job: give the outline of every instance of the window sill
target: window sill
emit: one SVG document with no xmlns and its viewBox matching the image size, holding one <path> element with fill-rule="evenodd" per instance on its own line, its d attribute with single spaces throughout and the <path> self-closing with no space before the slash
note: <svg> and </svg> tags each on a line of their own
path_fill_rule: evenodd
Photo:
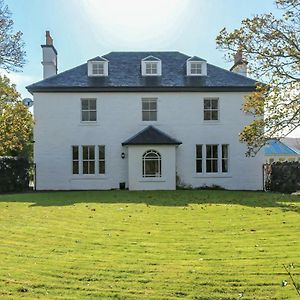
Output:
<svg viewBox="0 0 300 300">
<path fill-rule="evenodd" d="M 222 123 L 218 120 L 203 120 L 203 125 L 221 125 Z"/>
<path fill-rule="evenodd" d="M 232 178 L 232 175 L 229 173 L 199 173 L 192 176 L 195 178 Z"/>
<path fill-rule="evenodd" d="M 79 125 L 82 126 L 100 126 L 100 124 L 96 121 L 81 121 Z"/>
<path fill-rule="evenodd" d="M 139 182 L 163 182 L 167 181 L 163 178 L 159 177 L 155 178 L 150 178 L 152 177 L 146 178 L 147 177 L 140 179 Z"/>
<path fill-rule="evenodd" d="M 103 175 L 97 174 L 98 175 L 88 174 L 84 175 L 80 174 L 81 175 L 72 175 L 71 181 L 72 180 L 104 180 L 108 179 L 108 176 L 107 175 Z"/>
</svg>

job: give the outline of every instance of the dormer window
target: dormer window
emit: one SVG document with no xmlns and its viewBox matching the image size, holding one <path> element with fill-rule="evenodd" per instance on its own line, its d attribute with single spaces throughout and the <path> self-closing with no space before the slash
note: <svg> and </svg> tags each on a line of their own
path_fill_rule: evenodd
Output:
<svg viewBox="0 0 300 300">
<path fill-rule="evenodd" d="M 199 62 L 191 62 L 190 71 L 192 75 L 201 75 L 202 73 L 202 64 Z"/>
<path fill-rule="evenodd" d="M 158 63 L 156 62 L 147 62 L 145 63 L 146 67 L 146 75 L 157 75 L 158 71 Z"/>
<path fill-rule="evenodd" d="M 88 61 L 88 76 L 91 77 L 95 77 L 108 76 L 108 60 L 102 57 L 97 57 Z"/>
<path fill-rule="evenodd" d="M 161 60 L 153 56 L 149 56 L 145 58 L 141 62 L 142 76 L 161 76 Z"/>
<path fill-rule="evenodd" d="M 190 58 L 187 61 L 187 76 L 206 76 L 207 74 L 207 65 L 206 61 L 198 57 L 195 56 Z"/>
<path fill-rule="evenodd" d="M 99 76 L 104 75 L 104 63 L 102 62 L 93 62 L 92 65 L 92 74 L 96 76 L 99 75 Z"/>
</svg>

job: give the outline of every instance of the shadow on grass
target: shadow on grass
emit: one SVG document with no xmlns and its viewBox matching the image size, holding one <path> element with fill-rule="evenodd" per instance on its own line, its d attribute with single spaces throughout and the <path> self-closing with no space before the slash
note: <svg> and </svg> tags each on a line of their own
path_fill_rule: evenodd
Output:
<svg viewBox="0 0 300 300">
<path fill-rule="evenodd" d="M 290 211 L 300 213 L 300 197 L 273 193 L 262 192 L 240 191 L 201 190 L 178 190 L 176 191 L 70 191 L 48 192 L 35 192 L 19 194 L 14 194 L 0 195 L 0 202 L 12 202 L 29 203 L 29 207 L 46 206 L 64 206 L 78 204 L 82 203 L 117 204 L 123 203 L 128 204 L 144 204 L 154 206 L 186 206 L 194 204 L 217 204 L 240 205 L 249 207 L 272 208 L 279 208 L 285 211 Z"/>
</svg>

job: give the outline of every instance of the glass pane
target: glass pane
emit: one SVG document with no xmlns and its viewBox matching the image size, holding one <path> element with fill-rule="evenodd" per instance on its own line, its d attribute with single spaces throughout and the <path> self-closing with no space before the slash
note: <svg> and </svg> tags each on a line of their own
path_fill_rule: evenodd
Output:
<svg viewBox="0 0 300 300">
<path fill-rule="evenodd" d="M 212 172 L 211 165 L 211 160 L 206 160 L 206 172 L 208 173 Z"/>
<path fill-rule="evenodd" d="M 87 110 L 88 108 L 88 99 L 83 99 L 82 98 L 81 103 L 82 110 Z"/>
<path fill-rule="evenodd" d="M 222 160 L 222 172 L 228 172 L 228 160 Z"/>
<path fill-rule="evenodd" d="M 156 110 L 157 108 L 157 102 L 153 100 L 149 102 L 149 108 L 152 110 Z"/>
<path fill-rule="evenodd" d="M 212 120 L 218 120 L 218 111 L 213 111 L 211 112 L 212 118 Z"/>
<path fill-rule="evenodd" d="M 218 172 L 218 161 L 217 160 L 213 160 L 212 163 L 212 172 Z"/>
<path fill-rule="evenodd" d="M 149 120 L 152 121 L 156 121 L 157 119 L 157 112 L 155 111 L 150 111 L 149 114 Z"/>
<path fill-rule="evenodd" d="M 88 146 L 83 146 L 82 149 L 82 154 L 83 160 L 89 159 L 88 158 Z"/>
<path fill-rule="evenodd" d="M 103 161 L 99 161 L 99 174 L 105 174 L 105 162 Z"/>
<path fill-rule="evenodd" d="M 96 111 L 90 111 L 90 116 L 88 121 L 96 121 Z"/>
<path fill-rule="evenodd" d="M 90 159 L 94 160 L 95 158 L 95 147 L 93 146 L 89 146 L 89 159 Z"/>
<path fill-rule="evenodd" d="M 87 161 L 83 161 L 83 174 L 89 174 L 88 171 L 88 162 Z"/>
<path fill-rule="evenodd" d="M 149 110 L 150 106 L 150 105 L 149 101 L 145 100 L 143 100 L 142 103 L 142 110 Z"/>
<path fill-rule="evenodd" d="M 142 116 L 142 120 L 145 121 L 149 121 L 150 119 L 150 112 L 148 111 L 143 111 Z"/>
<path fill-rule="evenodd" d="M 201 173 L 202 171 L 202 160 L 196 160 L 196 171 L 197 173 Z"/>
<path fill-rule="evenodd" d="M 87 111 L 82 111 L 82 121 L 89 121 L 89 112 Z"/>
<path fill-rule="evenodd" d="M 158 160 L 146 160 L 145 163 L 145 170 L 146 176 L 156 176 L 159 172 Z"/>
<path fill-rule="evenodd" d="M 198 158 L 202 158 L 202 145 L 196 145 L 196 157 Z"/>
<path fill-rule="evenodd" d="M 90 99 L 89 101 L 90 105 L 89 109 L 92 110 L 96 110 L 96 99 Z"/>
<path fill-rule="evenodd" d="M 73 146 L 72 149 L 72 159 L 74 160 L 78 160 L 79 158 L 78 150 L 78 146 Z"/>
<path fill-rule="evenodd" d="M 213 150 L 213 158 L 218 158 L 218 146 L 217 145 L 214 145 L 212 146 Z"/>
<path fill-rule="evenodd" d="M 79 162 L 77 161 L 73 161 L 73 174 L 79 174 Z"/>
<path fill-rule="evenodd" d="M 212 152 L 211 145 L 206 145 L 206 158 L 211 158 L 212 156 Z"/>
<path fill-rule="evenodd" d="M 211 115 L 210 111 L 204 111 L 204 120 L 211 120 Z"/>
<path fill-rule="evenodd" d="M 95 174 L 95 162 L 94 161 L 90 161 L 89 164 L 89 174 Z"/>
<path fill-rule="evenodd" d="M 222 158 L 228 158 L 228 145 L 222 145 Z"/>
<path fill-rule="evenodd" d="M 204 109 L 210 109 L 211 107 L 211 101 L 208 99 L 204 99 Z"/>
<path fill-rule="evenodd" d="M 212 99 L 211 102 L 211 108 L 214 109 L 218 109 L 218 99 Z"/>
<path fill-rule="evenodd" d="M 103 146 L 99 146 L 99 159 L 105 159 L 105 147 Z"/>
</svg>

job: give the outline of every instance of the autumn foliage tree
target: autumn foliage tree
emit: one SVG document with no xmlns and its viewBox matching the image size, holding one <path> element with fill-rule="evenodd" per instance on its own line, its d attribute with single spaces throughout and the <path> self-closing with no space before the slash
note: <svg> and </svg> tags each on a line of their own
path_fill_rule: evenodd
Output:
<svg viewBox="0 0 300 300">
<path fill-rule="evenodd" d="M 33 119 L 31 114 L 26 107 L 22 103 L 20 94 L 16 91 L 16 86 L 12 84 L 7 76 L 0 76 L 0 156 L 22 156 L 28 158 L 32 155 L 32 137 Z M 17 71 L 21 69 L 25 62 L 25 57 L 24 44 L 21 38 L 23 33 L 19 32 L 14 33 L 13 28 L 13 21 L 11 18 L 11 14 L 7 6 L 3 0 L 0 0 L 0 68 L 7 71 Z"/>
<path fill-rule="evenodd" d="M 33 120 L 32 115 L 24 104 L 20 100 L 20 96 L 16 89 L 15 85 L 10 83 L 10 80 L 5 76 L 0 76 L 0 156 L 22 156 L 26 157 L 30 156 L 31 149 Z"/>
<path fill-rule="evenodd" d="M 24 43 L 22 40 L 22 32 L 18 31 L 19 32 L 13 32 L 13 25 L 14 23 L 11 17 L 11 13 L 8 8 L 5 4 L 3 0 L 0 0 L 0 68 L 9 71 L 17 71 L 22 68 L 25 63 L 25 57 L 26 53 L 24 49 Z"/>
<path fill-rule="evenodd" d="M 265 84 L 257 84 L 256 91 L 248 95 L 243 106 L 244 111 L 254 116 L 253 122 L 244 128 L 240 135 L 240 140 L 248 144 L 248 154 L 253 155 L 263 146 L 268 139 L 276 137 L 280 138 L 300 126 L 300 0 L 275 0 L 275 4 L 281 12 L 281 17 L 277 18 L 271 13 L 259 15 L 243 20 L 239 29 L 228 32 L 226 28 L 222 29 L 216 39 L 218 48 L 227 51 L 227 59 L 230 59 L 237 51 L 241 51 L 248 62 L 249 73 L 257 80 Z"/>
</svg>

